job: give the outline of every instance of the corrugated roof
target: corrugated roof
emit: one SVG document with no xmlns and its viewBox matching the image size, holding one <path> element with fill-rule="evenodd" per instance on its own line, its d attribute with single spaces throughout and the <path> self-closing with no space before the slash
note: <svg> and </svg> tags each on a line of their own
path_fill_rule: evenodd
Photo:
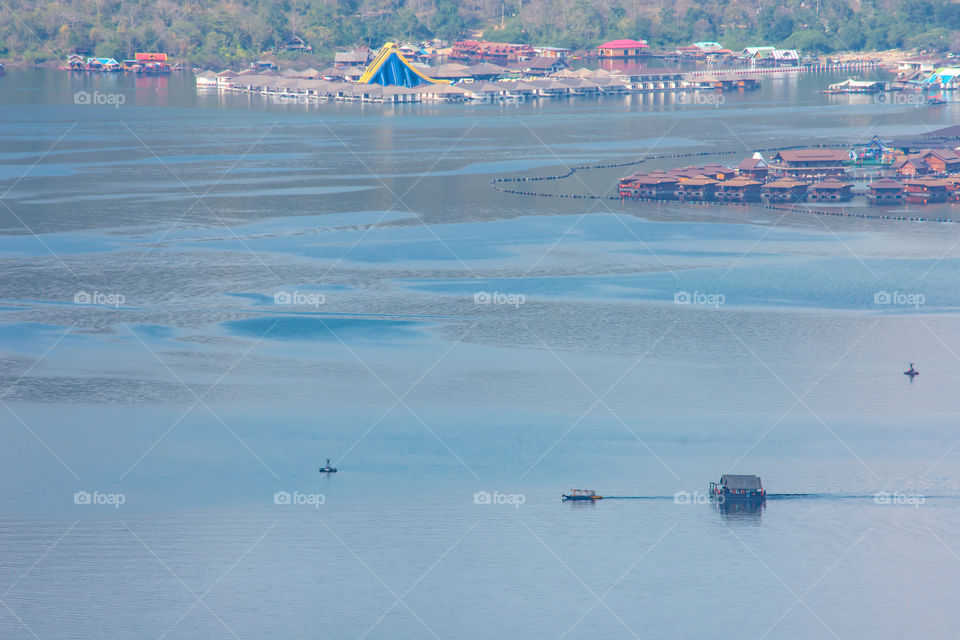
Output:
<svg viewBox="0 0 960 640">
<path fill-rule="evenodd" d="M 738 475 L 724 474 L 721 479 L 721 484 L 730 489 L 762 490 L 761 480 L 758 476 L 752 475 Z"/>
<path fill-rule="evenodd" d="M 787 162 L 804 161 L 845 161 L 849 159 L 849 152 L 845 150 L 835 149 L 797 149 L 780 151 L 776 156 Z"/>
</svg>

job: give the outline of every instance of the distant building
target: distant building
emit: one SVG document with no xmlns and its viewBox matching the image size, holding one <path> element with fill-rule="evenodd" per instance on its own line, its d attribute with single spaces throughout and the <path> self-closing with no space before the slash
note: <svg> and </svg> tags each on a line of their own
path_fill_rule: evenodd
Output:
<svg viewBox="0 0 960 640">
<path fill-rule="evenodd" d="M 950 183 L 946 181 L 926 178 L 919 178 L 904 181 L 905 200 L 907 203 L 922 204 L 946 202 L 948 193 L 947 188 Z"/>
<path fill-rule="evenodd" d="M 514 62 L 534 57 L 535 51 L 531 45 L 496 42 L 490 42 L 471 40 L 463 40 L 454 43 L 449 57 L 453 59 L 470 60 L 492 60 L 498 62 Z"/>
<path fill-rule="evenodd" d="M 812 201 L 846 201 L 852 199 L 852 184 L 833 179 L 829 179 L 815 183 L 808 188 L 808 198 Z"/>
<path fill-rule="evenodd" d="M 649 55 L 649 46 L 646 41 L 641 40 L 621 39 L 607 42 L 596 47 L 600 58 L 635 58 Z"/>
<path fill-rule="evenodd" d="M 920 72 L 924 74 L 932 73 L 936 68 L 942 66 L 942 59 L 930 57 L 915 57 L 898 60 L 896 61 L 897 67 L 897 71 L 901 73 Z"/>
<path fill-rule="evenodd" d="M 717 42 L 705 41 L 701 42 L 694 42 L 691 46 L 699 50 L 704 53 L 709 53 L 718 52 L 724 50 L 721 44 Z"/>
<path fill-rule="evenodd" d="M 845 175 L 844 164 L 850 161 L 849 152 L 841 149 L 796 149 L 780 151 L 773 156 L 773 160 L 777 161 L 776 169 L 783 174 L 795 177 L 822 177 L 826 176 L 838 178 Z"/>
<path fill-rule="evenodd" d="M 874 182 L 869 185 L 867 199 L 871 204 L 880 205 L 894 205 L 902 203 L 904 198 L 904 183 L 885 178 Z"/>
<path fill-rule="evenodd" d="M 930 88 L 949 89 L 960 87 L 960 67 L 945 67 L 937 69 L 930 73 L 925 82 Z"/>
<path fill-rule="evenodd" d="M 762 46 L 760 47 L 748 47 L 742 50 L 738 57 L 746 62 L 751 66 L 763 67 L 778 66 L 795 66 L 799 64 L 800 56 L 796 50 L 788 49 L 780 49 L 770 46 Z"/>
<path fill-rule="evenodd" d="M 284 49 L 290 51 L 308 52 L 312 51 L 312 46 L 295 34 L 291 34 L 290 38 L 284 43 Z"/>
<path fill-rule="evenodd" d="M 804 200 L 806 196 L 806 192 L 809 186 L 808 183 L 802 182 L 789 177 L 785 177 L 765 184 L 761 187 L 761 198 L 770 202 L 798 202 Z"/>
<path fill-rule="evenodd" d="M 737 168 L 739 175 L 756 180 L 765 180 L 770 169 L 760 153 L 755 153 L 753 157 L 742 161 Z"/>
<path fill-rule="evenodd" d="M 551 58 L 538 56 L 531 59 L 510 65 L 511 69 L 521 72 L 525 75 L 536 76 L 546 76 L 567 68 L 569 65 L 561 58 Z"/>
<path fill-rule="evenodd" d="M 534 47 L 534 51 L 537 56 L 545 58 L 556 58 L 564 60 L 570 55 L 570 49 L 554 47 Z"/>
<path fill-rule="evenodd" d="M 716 196 L 719 201 L 743 202 L 756 201 L 760 199 L 762 183 L 745 177 L 738 177 L 736 178 L 719 182 L 716 186 Z"/>
<path fill-rule="evenodd" d="M 366 65 L 370 61 L 371 55 L 371 50 L 367 47 L 359 47 L 347 52 L 339 52 L 335 53 L 334 62 L 335 65 L 352 66 Z"/>
</svg>

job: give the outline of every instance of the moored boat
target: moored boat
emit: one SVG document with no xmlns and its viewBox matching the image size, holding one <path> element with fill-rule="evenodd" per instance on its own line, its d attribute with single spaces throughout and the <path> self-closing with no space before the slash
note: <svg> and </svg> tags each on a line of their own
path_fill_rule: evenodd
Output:
<svg viewBox="0 0 960 640">
<path fill-rule="evenodd" d="M 329 457 L 326 461 L 326 466 L 319 469 L 319 473 L 337 473 L 337 468 L 331 466 Z"/>
</svg>

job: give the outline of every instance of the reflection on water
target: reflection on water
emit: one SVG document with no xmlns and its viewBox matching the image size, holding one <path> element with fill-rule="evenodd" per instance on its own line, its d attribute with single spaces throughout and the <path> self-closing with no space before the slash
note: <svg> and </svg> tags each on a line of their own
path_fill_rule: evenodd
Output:
<svg viewBox="0 0 960 640">
<path fill-rule="evenodd" d="M 759 524 L 763 512 L 766 507 L 766 501 L 742 501 L 728 500 L 723 502 L 711 501 L 712 508 L 719 512 L 725 522 L 733 524 Z"/>
</svg>

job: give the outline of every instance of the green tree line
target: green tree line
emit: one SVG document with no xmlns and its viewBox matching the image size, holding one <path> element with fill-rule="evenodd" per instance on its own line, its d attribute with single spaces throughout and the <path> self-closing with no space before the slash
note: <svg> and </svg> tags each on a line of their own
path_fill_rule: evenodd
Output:
<svg viewBox="0 0 960 640">
<path fill-rule="evenodd" d="M 165 51 L 182 61 L 204 66 L 236 66 L 269 54 L 282 58 L 305 58 L 318 63 L 329 62 L 334 51 L 358 45 L 377 47 L 386 41 L 454 40 L 476 30 L 484 31 L 484 39 L 588 49 L 606 40 L 618 38 L 644 38 L 654 47 L 666 47 L 713 39 L 734 50 L 749 45 L 777 45 L 817 53 L 845 50 L 878 50 L 903 47 L 942 51 L 960 48 L 960 3 L 949 0 L 780 0 L 762 5 L 756 0 L 702 0 L 667 4 L 644 0 L 469 0 L 459 3 L 448 0 L 174 0 L 5 0 L 0 6 L 0 54 L 1 58 L 37 62 L 58 60 L 75 51 L 120 59 L 130 57 L 134 51 Z M 309 54 L 284 49 L 292 33 L 298 35 L 314 48 Z"/>
</svg>

